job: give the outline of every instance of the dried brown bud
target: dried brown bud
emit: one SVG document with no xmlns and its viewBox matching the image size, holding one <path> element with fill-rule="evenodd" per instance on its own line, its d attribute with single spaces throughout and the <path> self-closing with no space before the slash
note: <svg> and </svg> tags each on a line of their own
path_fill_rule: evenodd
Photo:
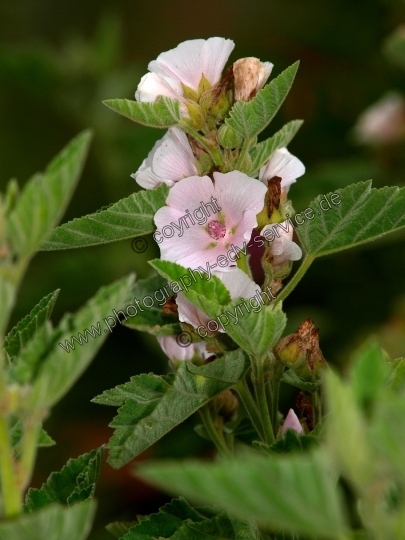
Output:
<svg viewBox="0 0 405 540">
<path fill-rule="evenodd" d="M 234 393 L 230 389 L 220 394 L 216 399 L 216 405 L 218 408 L 218 414 L 223 417 L 226 421 L 230 419 L 238 408 L 239 404 L 238 400 Z"/>
<path fill-rule="evenodd" d="M 235 80 L 235 101 L 250 101 L 265 84 L 271 72 L 273 65 L 269 62 L 262 62 L 256 58 L 253 57 L 238 59 L 233 65 L 233 72 Z"/>
<path fill-rule="evenodd" d="M 178 306 L 176 302 L 176 296 L 171 296 L 166 302 L 163 306 L 163 315 L 171 315 L 177 318 L 178 318 Z"/>
<path fill-rule="evenodd" d="M 279 208 L 280 204 L 281 190 L 281 177 L 276 176 L 268 180 L 267 206 L 268 216 L 271 217 L 274 210 Z"/>
</svg>

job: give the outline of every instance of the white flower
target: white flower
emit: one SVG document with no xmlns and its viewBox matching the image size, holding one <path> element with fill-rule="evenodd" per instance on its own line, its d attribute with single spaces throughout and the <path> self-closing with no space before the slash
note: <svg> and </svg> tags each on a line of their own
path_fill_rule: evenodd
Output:
<svg viewBox="0 0 405 540">
<path fill-rule="evenodd" d="M 141 186 L 147 189 L 152 189 L 157 187 L 162 183 L 166 183 L 170 188 L 176 182 L 186 177 L 196 175 L 198 172 L 195 163 L 195 159 L 186 135 L 182 130 L 173 127 L 169 129 L 162 139 L 158 140 L 136 173 L 131 175 L 137 182 Z"/>
<path fill-rule="evenodd" d="M 206 346 L 205 342 L 190 343 L 189 345 L 183 347 L 178 344 L 175 336 L 170 335 L 168 336 L 158 336 L 157 339 L 162 349 L 173 363 L 177 361 L 191 360 L 195 357 L 202 359 L 208 358 L 211 354 L 206 351 Z"/>
<path fill-rule="evenodd" d="M 354 129 L 354 134 L 358 142 L 369 144 L 382 144 L 391 143 L 401 139 L 405 136 L 405 102 L 403 97 L 399 94 L 394 92 L 389 92 L 378 101 L 363 112 L 358 119 Z"/>
<path fill-rule="evenodd" d="M 273 64 L 269 62 L 262 62 L 256 58 L 252 57 L 238 59 L 233 65 L 233 71 L 235 82 L 235 101 L 250 101 L 264 85 L 269 77 L 273 67 Z"/>
<path fill-rule="evenodd" d="M 295 183 L 297 179 L 305 173 L 305 166 L 299 159 L 294 156 L 285 148 L 277 149 L 270 158 L 267 164 L 260 169 L 259 180 L 263 181 L 266 185 L 268 180 L 276 176 L 281 177 L 281 189 L 285 189 L 287 192 L 291 184 Z"/>
<path fill-rule="evenodd" d="M 217 172 L 213 172 L 214 182 L 207 176 L 202 177 L 192 176 L 177 183 L 170 190 L 165 206 L 159 209 L 154 217 L 157 228 L 165 237 L 159 244 L 162 258 L 193 269 L 201 265 L 205 269 L 209 263 L 212 268 L 219 267 L 217 259 L 221 255 L 227 257 L 232 244 L 242 250 L 250 239 L 253 228 L 257 225 L 256 215 L 263 209 L 266 187 L 262 183 L 238 171 L 232 171 L 224 174 Z M 224 265 L 224 271 L 232 270 L 228 267 Z M 173 225 L 181 232 L 176 232 Z M 233 256 L 232 264 L 235 265 Z"/>
<path fill-rule="evenodd" d="M 224 283 L 230 294 L 232 300 L 240 297 L 245 298 L 252 298 L 260 288 L 247 276 L 248 275 L 237 267 L 232 272 L 216 272 L 212 274 L 216 276 Z M 203 311 L 189 301 L 181 291 L 177 296 L 176 301 L 178 309 L 179 320 L 190 324 L 196 328 L 200 326 L 206 327 L 210 319 Z"/>
<path fill-rule="evenodd" d="M 262 230 L 260 235 L 270 242 L 272 257 L 273 255 L 273 262 L 275 266 L 280 266 L 289 261 L 294 261 L 299 260 L 302 256 L 302 249 L 292 240 L 293 236 L 293 228 L 288 221 L 285 221 L 281 224 L 276 224 L 266 225 Z"/>
<path fill-rule="evenodd" d="M 160 54 L 157 59 L 149 63 L 148 68 L 150 72 L 143 76 L 135 94 L 136 99 L 140 101 L 153 102 L 161 96 L 167 96 L 173 99 L 178 99 L 182 104 L 182 112 L 187 114 L 186 101 L 183 90 L 182 84 L 197 92 L 203 74 L 211 85 L 215 85 L 220 79 L 224 67 L 234 47 L 234 41 L 218 37 L 214 37 L 207 40 L 202 39 L 190 40 L 180 43 L 176 48 Z"/>
<path fill-rule="evenodd" d="M 301 424 L 300 424 L 299 420 L 294 411 L 291 407 L 281 429 L 282 436 L 289 429 L 291 429 L 295 431 L 299 434 L 303 434 L 303 429 Z"/>
</svg>

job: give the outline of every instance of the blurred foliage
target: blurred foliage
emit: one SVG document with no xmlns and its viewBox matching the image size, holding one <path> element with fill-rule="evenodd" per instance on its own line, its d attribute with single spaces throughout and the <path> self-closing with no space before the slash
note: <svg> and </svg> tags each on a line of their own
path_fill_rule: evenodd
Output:
<svg viewBox="0 0 405 540">
<path fill-rule="evenodd" d="M 129 175 L 137 169 L 161 133 L 132 123 L 108 110 L 100 101 L 111 98 L 132 98 L 140 78 L 146 71 L 148 62 L 185 39 L 217 35 L 232 38 L 237 44 L 230 60 L 252 55 L 275 63 L 274 76 L 298 59 L 302 60 L 293 90 L 263 140 L 289 120 L 301 118 L 306 121 L 289 149 L 307 165 L 307 173 L 289 191 L 297 210 L 304 209 L 315 196 L 373 177 L 374 186 L 404 185 L 405 157 L 403 143 L 373 149 L 354 145 L 350 132 L 359 114 L 388 90 L 405 91 L 405 76 L 400 66 L 387 60 L 387 40 L 405 20 L 405 3 L 401 0 L 268 0 L 252 0 L 248 5 L 241 0 L 211 0 L 192 6 L 184 0 L 137 2 L 126 0 L 110 0 L 58 3 L 45 0 L 18 0 L 0 3 L 0 190 L 12 176 L 24 183 L 34 170 L 39 170 L 71 137 L 86 127 L 94 129 L 94 141 L 82 179 L 62 222 L 96 211 L 139 189 Z M 327 359 L 344 365 L 349 351 L 372 331 L 381 333 L 384 346 L 394 357 L 404 354 L 405 298 L 403 233 L 381 242 L 316 261 L 285 306 L 289 316 L 287 334 L 310 315 L 321 328 L 321 345 Z M 106 442 L 112 432 L 106 427 L 114 412 L 89 402 L 92 397 L 143 372 L 165 373 L 168 365 L 154 338 L 122 327 L 114 332 L 82 379 L 58 406 L 46 427 L 58 445 L 41 451 L 36 484 L 45 480 L 51 470 L 60 469 L 66 460 Z M 158 255 L 158 250 L 150 238 L 148 250 L 142 254 L 133 253 L 130 241 L 93 248 L 38 254 L 24 282 L 12 325 L 50 291 L 61 288 L 54 319 L 81 306 L 99 287 L 133 271 L 143 278 L 151 272 L 146 262 Z M 104 466 L 98 495 L 100 506 L 94 539 L 110 538 L 101 526 L 109 520 L 132 519 L 136 513 L 148 513 L 167 500 L 131 477 L 131 468 L 114 471 Z M 148 455 L 178 456 L 178 441 L 183 441 L 184 456 L 204 452 L 207 446 L 194 432 L 192 419 L 154 446 Z M 62 419 L 63 429 L 57 428 L 55 418 Z M 285 408 L 293 396 L 285 393 Z"/>
</svg>

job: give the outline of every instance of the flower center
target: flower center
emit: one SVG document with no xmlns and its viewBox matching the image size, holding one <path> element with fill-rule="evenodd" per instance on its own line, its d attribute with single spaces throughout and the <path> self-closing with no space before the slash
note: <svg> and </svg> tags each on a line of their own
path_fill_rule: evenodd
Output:
<svg viewBox="0 0 405 540">
<path fill-rule="evenodd" d="M 221 238 L 225 237 L 226 233 L 226 229 L 224 225 L 225 224 L 223 224 L 217 220 L 213 220 L 207 223 L 207 231 L 210 237 L 216 240 L 218 240 Z"/>
</svg>

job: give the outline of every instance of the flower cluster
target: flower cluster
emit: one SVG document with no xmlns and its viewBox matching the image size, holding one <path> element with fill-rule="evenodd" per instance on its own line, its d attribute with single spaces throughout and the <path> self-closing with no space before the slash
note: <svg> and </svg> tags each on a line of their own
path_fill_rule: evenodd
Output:
<svg viewBox="0 0 405 540">
<path fill-rule="evenodd" d="M 183 121 L 178 127 L 171 127 L 162 139 L 158 141 L 133 177 L 139 185 L 146 189 L 154 189 L 165 183 L 170 189 L 166 203 L 155 215 L 154 220 L 158 230 L 177 222 L 182 226 L 181 235 L 174 235 L 159 244 L 162 258 L 190 268 L 205 267 L 215 268 L 218 258 L 227 254 L 231 246 L 243 247 L 249 244 L 252 234 L 264 236 L 274 224 L 285 220 L 289 202 L 287 196 L 290 187 L 305 171 L 304 165 L 284 147 L 275 149 L 266 162 L 253 175 L 246 164 L 246 153 L 255 142 L 246 141 L 224 123 L 235 102 L 250 102 L 265 85 L 273 67 L 270 62 L 262 62 L 256 58 L 240 58 L 222 74 L 235 43 L 228 39 L 214 37 L 183 42 L 175 48 L 159 55 L 157 59 L 149 63 L 149 73 L 143 76 L 135 94 L 138 102 L 155 102 L 163 96 L 179 101 Z M 264 241 L 265 249 L 261 255 L 266 284 L 273 281 L 280 288 L 280 275 L 286 276 L 292 262 L 301 258 L 301 250 L 293 240 L 291 229 L 272 242 Z M 212 273 L 224 283 L 233 299 L 252 296 L 265 281 L 261 278 L 253 279 L 251 259 L 256 255 L 248 251 L 242 264 L 236 261 Z M 163 349 L 172 360 L 192 359 L 197 355 L 202 359 L 208 356 L 204 342 L 194 343 L 186 350 L 178 345 L 173 336 L 163 336 L 159 341 Z M 205 323 L 210 318 L 179 292 L 176 299 L 179 321 L 191 329 Z M 217 204 L 206 223 L 189 223 L 185 218 L 205 201 L 212 200 Z"/>
</svg>

